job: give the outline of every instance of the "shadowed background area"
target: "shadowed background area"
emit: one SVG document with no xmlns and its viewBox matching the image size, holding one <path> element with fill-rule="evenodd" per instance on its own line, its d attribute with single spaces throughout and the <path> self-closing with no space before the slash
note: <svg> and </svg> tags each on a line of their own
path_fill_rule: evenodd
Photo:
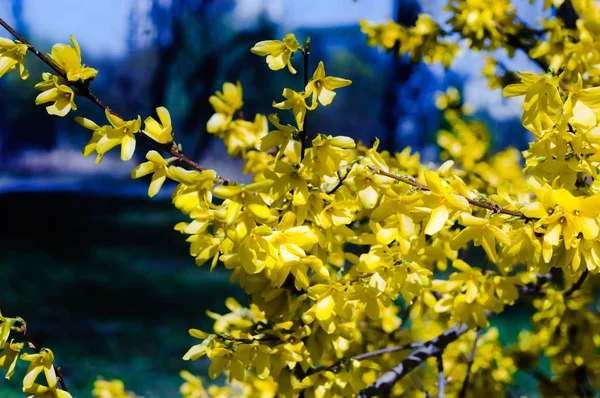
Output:
<svg viewBox="0 0 600 398">
<path fill-rule="evenodd" d="M 181 381 L 177 373 L 184 368 L 205 377 L 208 362 L 186 363 L 180 358 L 194 341 L 186 334 L 189 328 L 211 329 L 212 323 L 204 311 L 225 312 L 224 299 L 232 296 L 245 303 L 243 292 L 229 282 L 229 273 L 217 267 L 213 272 L 195 266 L 184 236 L 173 230 L 173 226 L 186 218 L 170 205 L 169 188 L 152 200 L 146 197 L 147 181 L 130 181 L 130 173 L 149 148 L 140 139 L 135 159 L 122 163 L 114 150 L 98 165 L 80 153 L 91 134 L 71 120 L 47 116 L 43 106 L 35 107 L 33 83 L 47 67 L 30 55 L 26 61 L 32 78 L 22 83 L 14 73 L 0 80 L 0 202 L 4 227 L 0 233 L 0 308 L 6 316 L 23 316 L 38 344 L 52 348 L 72 393 L 89 397 L 93 380 L 98 376 L 123 378 L 128 388 L 147 397 L 175 396 Z M 511 145 L 524 149 L 528 140 L 519 122 L 519 102 L 504 100 L 499 91 L 491 92 L 479 74 L 484 61 L 477 55 L 462 56 L 448 72 L 440 66 L 411 65 L 409 61 L 368 47 L 358 25 L 360 18 L 382 23 L 391 18 L 410 26 L 422 10 L 439 16 L 443 2 L 407 0 L 334 0 L 329 1 L 259 0 L 127 0 L 121 1 L 33 0 L 0 1 L 0 16 L 46 53 L 55 42 L 68 43 L 70 33 L 78 39 L 85 63 L 101 71 L 92 87 L 95 94 L 126 117 L 153 115 L 156 107 L 164 105 L 170 110 L 177 142 L 182 142 L 186 154 L 224 176 L 243 181 L 240 161 L 228 159 L 223 144 L 206 134 L 206 123 L 213 112 L 207 99 L 226 81 L 241 81 L 244 91 L 244 114 L 272 113 L 271 101 L 280 100 L 284 86 L 302 90 L 302 63 L 294 59 L 298 75 L 268 70 L 264 60 L 248 51 L 257 41 L 280 38 L 292 31 L 302 43 L 307 36 L 312 38 L 311 70 L 323 59 L 328 74 L 353 80 L 352 86 L 340 90 L 333 104 L 311 116 L 311 127 L 315 132 L 349 136 L 368 143 L 378 136 L 384 149 L 400 150 L 409 145 L 422 152 L 424 161 L 437 161 L 435 134 L 443 120 L 434 103 L 435 93 L 454 85 L 463 92 L 465 103 L 490 127 L 495 151 Z M 77 113 L 99 122 L 104 119 L 102 112 L 80 98 Z M 0 396 L 20 397 L 20 379 L 0 383 Z M 538 4 L 520 6 L 520 15 L 535 20 L 541 8 Z M 528 314 L 516 311 L 507 315 L 513 323 L 527 324 Z M 512 63 L 516 68 L 536 70 L 519 54 Z M 507 340 L 515 339 L 515 330 L 502 335 Z"/>
</svg>

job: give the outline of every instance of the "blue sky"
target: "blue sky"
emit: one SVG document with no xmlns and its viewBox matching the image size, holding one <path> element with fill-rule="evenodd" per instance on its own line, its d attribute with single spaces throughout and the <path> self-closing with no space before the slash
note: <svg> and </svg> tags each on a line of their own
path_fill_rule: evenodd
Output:
<svg viewBox="0 0 600 398">
<path fill-rule="evenodd" d="M 150 2 L 147 0 L 23 0 L 24 19 L 29 29 L 29 34 L 31 38 L 42 37 L 53 42 L 68 42 L 70 33 L 74 35 L 82 47 L 95 56 L 119 57 L 123 55 L 127 48 L 126 41 L 128 37 L 129 19 L 133 9 L 141 10 Z M 356 24 L 359 19 L 371 19 L 375 21 L 384 21 L 390 18 L 393 12 L 393 0 L 363 0 L 355 2 L 347 0 L 240 0 L 232 12 L 232 21 L 241 28 L 251 27 L 264 9 L 270 18 L 284 29 L 291 30 L 301 27 L 334 26 L 339 25 Z M 10 23 L 14 22 L 9 0 L 0 0 L 0 15 Z M 160 0 L 161 5 L 169 5 L 172 0 Z"/>
</svg>

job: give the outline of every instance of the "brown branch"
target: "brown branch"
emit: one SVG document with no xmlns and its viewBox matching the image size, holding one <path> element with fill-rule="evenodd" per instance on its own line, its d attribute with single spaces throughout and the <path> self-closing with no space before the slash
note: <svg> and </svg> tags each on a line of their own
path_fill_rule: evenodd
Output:
<svg viewBox="0 0 600 398">
<path fill-rule="evenodd" d="M 319 372 L 326 371 L 330 371 L 335 373 L 340 370 L 343 366 L 352 360 L 356 360 L 361 361 L 372 357 L 405 350 L 414 349 L 418 348 L 427 343 L 425 342 L 420 342 L 418 343 L 411 343 L 403 345 L 384 348 L 372 351 L 367 352 L 348 358 L 342 358 L 332 365 L 325 367 L 318 367 L 308 370 L 306 375 L 310 375 Z"/>
<path fill-rule="evenodd" d="M 341 176 L 338 171 L 338 182 L 334 188 L 330 191 L 326 193 L 329 195 L 330 195 L 336 192 L 343 184 L 344 180 L 348 177 L 349 173 L 349 170 L 347 170 L 344 176 Z"/>
<path fill-rule="evenodd" d="M 309 61 L 311 38 L 307 37 L 304 47 L 301 49 L 303 56 L 303 85 L 304 83 L 303 90 L 305 90 L 308 84 L 309 80 Z M 300 132 L 301 152 L 301 162 L 304 158 L 304 153 L 307 148 L 308 144 L 307 123 L 308 116 L 308 112 L 306 112 L 304 118 L 302 131 Z"/>
<path fill-rule="evenodd" d="M 579 278 L 569 289 L 565 290 L 562 291 L 563 297 L 567 297 L 571 296 L 574 292 L 580 289 L 589 274 L 589 270 L 586 268 Z"/>
<path fill-rule="evenodd" d="M 91 92 L 89 86 L 90 81 L 69 81 L 66 72 L 57 65 L 49 58 L 43 54 L 32 44 L 10 26 L 7 22 L 0 18 L 0 25 L 13 35 L 18 40 L 23 44 L 27 46 L 28 50 L 34 54 L 43 62 L 59 75 L 66 80 L 76 89 L 76 94 L 83 97 L 87 98 L 99 107 L 124 120 L 126 120 L 102 101 Z M 145 134 L 140 135 L 148 140 L 154 145 L 174 156 L 178 161 L 185 164 L 191 168 L 201 172 L 206 170 L 206 169 L 187 157 L 179 150 L 175 144 L 169 145 L 162 145 L 157 143 Z M 229 185 L 230 181 L 217 175 L 218 182 L 224 185 Z"/>
<path fill-rule="evenodd" d="M 478 340 L 481 334 L 481 328 L 478 328 L 476 334 L 473 345 L 473 348 L 468 358 L 466 374 L 460 391 L 458 397 L 461 398 L 465 398 L 471 370 L 473 364 L 476 351 L 477 345 Z"/>
<path fill-rule="evenodd" d="M 42 352 L 42 347 L 35 343 L 33 339 L 29 333 L 26 322 L 21 319 L 22 325 L 20 329 L 23 335 L 26 339 L 30 348 L 34 349 L 38 353 Z M 55 371 L 62 390 L 69 392 L 68 391 L 64 377 L 62 373 L 61 368 L 53 365 L 55 367 Z"/>
<path fill-rule="evenodd" d="M 520 212 L 506 209 L 495 203 L 482 202 L 468 198 L 463 196 L 470 204 L 479 207 L 489 210 L 493 213 L 500 213 L 518 217 L 527 221 L 534 219 L 526 216 Z M 423 191 L 430 191 L 430 188 L 414 179 L 411 178 L 390 173 L 369 165 L 368 167 L 377 174 L 386 176 L 388 177 L 412 186 L 417 189 Z"/>
</svg>

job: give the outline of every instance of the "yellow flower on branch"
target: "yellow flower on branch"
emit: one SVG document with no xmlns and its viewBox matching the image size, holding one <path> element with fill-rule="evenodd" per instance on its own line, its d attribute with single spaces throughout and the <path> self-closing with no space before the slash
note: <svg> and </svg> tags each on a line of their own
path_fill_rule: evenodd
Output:
<svg viewBox="0 0 600 398">
<path fill-rule="evenodd" d="M 71 394 L 66 391 L 60 389 L 56 386 L 50 387 L 41 385 L 34 383 L 31 387 L 23 388 L 23 392 L 31 394 L 28 398 L 72 398 Z"/>
<path fill-rule="evenodd" d="M 102 155 L 119 144 L 121 145 L 121 159 L 124 161 L 130 160 L 135 150 L 136 144 L 136 140 L 134 134 L 139 132 L 141 127 L 141 119 L 139 115 L 137 119 L 125 121 L 113 114 L 107 109 L 105 114 L 112 127 L 106 130 L 106 134 L 99 139 L 96 148 L 97 152 Z"/>
<path fill-rule="evenodd" d="M 24 343 L 16 343 L 13 338 L 10 343 L 4 342 L 0 347 L 2 349 L 0 352 L 0 367 L 7 371 L 5 378 L 8 379 L 12 376 L 20 353 L 23 349 Z"/>
<path fill-rule="evenodd" d="M 43 81 L 36 84 L 34 88 L 43 91 L 36 98 L 35 103 L 38 105 L 49 102 L 54 102 L 54 104 L 46 107 L 48 114 L 62 117 L 68 114 L 71 110 L 77 110 L 77 107 L 74 101 L 75 95 L 74 91 L 69 86 L 67 81 L 61 77 L 48 73 L 43 73 Z"/>
<path fill-rule="evenodd" d="M 302 47 L 293 34 L 289 33 L 285 37 L 283 41 L 273 40 L 262 41 L 255 44 L 255 46 L 251 48 L 251 52 L 260 56 L 267 56 L 266 61 L 270 69 L 275 70 L 283 69 L 286 65 L 291 73 L 295 75 L 296 71 L 291 64 L 291 58 L 294 53 Z"/>
<path fill-rule="evenodd" d="M 26 69 L 23 62 L 24 57 L 27 52 L 27 47 L 25 44 L 17 43 L 9 39 L 0 37 L 0 78 L 6 73 L 15 70 L 18 63 L 21 80 L 28 79 L 29 73 Z"/>
<path fill-rule="evenodd" d="M 501 229 L 501 227 L 494 225 L 494 221 L 473 216 L 467 213 L 462 213 L 458 218 L 459 223 L 466 227 L 457 235 L 453 239 L 450 244 L 451 249 L 456 250 L 467 246 L 468 242 L 473 241 L 475 246 L 482 246 L 488 257 L 493 263 L 497 263 L 499 259 L 496 248 L 497 241 L 502 242 L 505 246 L 510 244 L 510 239 L 506 232 Z M 506 221 L 504 220 L 497 220 L 498 223 Z"/>
<path fill-rule="evenodd" d="M 139 165 L 132 171 L 131 175 L 133 179 L 137 179 L 152 173 L 152 179 L 148 191 L 148 195 L 151 197 L 155 196 L 160 190 L 166 180 L 167 174 L 167 169 L 168 161 L 163 158 L 157 151 L 152 150 L 147 153 L 146 158 L 148 161 Z"/>
<path fill-rule="evenodd" d="M 552 257 L 554 247 L 559 245 L 561 237 L 567 250 L 580 244 L 581 237 L 585 240 L 594 240 L 598 237 L 600 230 L 597 220 L 597 216 L 600 212 L 600 195 L 584 197 L 574 197 L 571 192 L 563 188 L 555 189 L 535 178 L 531 177 L 528 181 L 529 188 L 533 191 L 539 200 L 528 205 L 523 211 L 526 216 L 540 219 L 534 224 L 535 232 L 543 235 L 543 248 L 542 252 L 545 262 L 549 263 Z"/>
<path fill-rule="evenodd" d="M 317 105 L 316 101 L 318 100 L 321 105 L 326 106 L 331 103 L 336 94 L 333 90 L 350 85 L 352 82 L 346 79 L 328 76 L 325 75 L 324 65 L 322 61 L 320 61 L 316 70 L 315 71 L 311 80 L 305 87 L 305 98 L 309 98 L 311 95 L 313 96 L 311 106 L 307 109 L 315 109 Z"/>
<path fill-rule="evenodd" d="M 141 131 L 155 141 L 159 143 L 165 144 L 173 141 L 172 128 L 170 115 L 168 110 L 164 107 L 157 107 L 156 111 L 160 121 L 160 123 L 156 121 L 153 117 L 147 117 L 144 122 L 145 124 L 144 130 Z"/>
<path fill-rule="evenodd" d="M 243 103 L 242 98 L 242 90 L 241 83 L 238 81 L 236 85 L 229 82 L 224 82 L 222 91 L 216 91 L 216 95 L 210 96 L 209 101 L 215 112 L 211 117 L 207 123 L 207 131 L 211 133 L 217 133 L 226 130 L 233 117 L 233 114 L 242 107 Z"/>
<path fill-rule="evenodd" d="M 432 208 L 429 220 L 424 230 L 425 235 L 432 235 L 438 232 L 443 228 L 450 216 L 451 212 L 460 211 L 465 211 L 470 207 L 466 198 L 450 191 L 446 185 L 442 181 L 438 174 L 426 169 L 425 174 L 427 185 L 431 191 L 424 197 L 426 205 Z"/>
<path fill-rule="evenodd" d="M 258 222 L 266 222 L 271 216 L 271 211 L 265 203 L 258 193 L 268 191 L 275 181 L 271 180 L 265 180 L 263 181 L 254 183 L 244 186 L 226 186 L 222 185 L 214 188 L 212 193 L 217 197 L 227 200 L 227 210 L 225 218 L 225 222 L 230 226 L 235 220 L 244 206 Z"/>
<path fill-rule="evenodd" d="M 95 78 L 98 74 L 98 70 L 88 67 L 82 66 L 80 48 L 75 38 L 71 34 L 70 39 L 73 47 L 60 43 L 53 46 L 51 53 L 49 56 L 66 74 L 68 80 L 73 82 L 81 80 L 83 81 Z"/>
<path fill-rule="evenodd" d="M 7 342 L 12 326 L 14 325 L 17 320 L 16 318 L 8 318 L 3 316 L 1 312 L 0 313 L 0 344 L 3 344 Z"/>
<path fill-rule="evenodd" d="M 276 130 L 272 130 L 261 139 L 260 144 L 260 149 L 262 152 L 266 152 L 278 145 L 280 148 L 275 159 L 279 159 L 283 154 L 289 143 L 292 139 L 294 135 L 294 130 L 293 126 L 287 125 L 281 125 L 278 114 L 272 114 L 268 116 L 268 120 L 275 126 Z"/>
<path fill-rule="evenodd" d="M 103 126 L 101 127 L 91 120 L 83 117 L 77 116 L 79 117 L 75 117 L 75 121 L 83 127 L 93 131 L 92 137 L 91 138 L 82 151 L 84 156 L 89 156 L 95 151 L 97 151 L 97 145 L 101 138 L 105 136 L 109 126 Z M 98 153 L 96 160 L 97 164 L 101 162 L 103 154 Z"/>
<path fill-rule="evenodd" d="M 23 353 L 20 358 L 23 360 L 31 362 L 27 370 L 26 375 L 23 380 L 24 391 L 33 387 L 37 378 L 40 373 L 44 372 L 47 383 L 50 388 L 56 386 L 58 380 L 56 374 L 53 364 L 54 358 L 53 352 L 50 349 L 42 348 L 39 353 L 31 354 Z"/>
<path fill-rule="evenodd" d="M 540 76 L 527 72 L 517 72 L 521 79 L 521 83 L 506 86 L 503 91 L 504 96 L 509 97 L 525 95 L 524 110 L 522 121 L 523 126 L 540 137 L 542 136 L 544 132 L 552 128 L 558 122 L 563 105 L 558 89 L 559 83 L 559 77 L 548 73 Z"/>
<path fill-rule="evenodd" d="M 278 109 L 285 110 L 292 109 L 293 111 L 294 117 L 299 130 L 303 130 L 305 114 L 306 116 L 307 106 L 303 95 L 289 88 L 285 88 L 282 94 L 287 100 L 277 103 L 274 100 L 272 106 Z"/>
</svg>

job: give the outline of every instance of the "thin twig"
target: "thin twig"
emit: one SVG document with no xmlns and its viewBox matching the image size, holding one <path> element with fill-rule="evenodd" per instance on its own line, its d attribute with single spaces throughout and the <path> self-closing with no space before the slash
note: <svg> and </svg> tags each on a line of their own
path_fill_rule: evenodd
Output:
<svg viewBox="0 0 600 398">
<path fill-rule="evenodd" d="M 438 378 L 438 398 L 444 398 L 445 396 L 445 387 L 446 381 L 444 373 L 443 359 L 442 356 L 443 352 L 437 356 Z"/>
<path fill-rule="evenodd" d="M 0 25 L 13 35 L 18 40 L 23 44 L 27 46 L 28 50 L 34 54 L 60 76 L 69 82 L 76 90 L 77 95 L 85 97 L 104 110 L 106 110 L 120 119 L 126 120 L 122 117 L 91 92 L 89 86 L 90 81 L 69 81 L 66 72 L 57 65 L 49 58 L 42 53 L 21 35 L 10 26 L 7 22 L 0 18 Z M 154 145 L 176 157 L 177 161 L 185 164 L 193 169 L 201 172 L 207 170 L 187 157 L 173 143 L 171 146 L 158 144 L 149 137 L 144 134 L 140 134 L 145 139 L 147 139 Z M 224 185 L 229 185 L 230 181 L 217 175 L 218 182 Z"/>
<path fill-rule="evenodd" d="M 403 345 L 384 348 L 372 351 L 366 352 L 349 358 L 343 358 L 338 361 L 332 365 L 325 367 L 318 367 L 311 369 L 307 370 L 307 375 L 313 374 L 318 372 L 327 371 L 337 372 L 341 368 L 343 364 L 348 362 L 351 360 L 364 360 L 372 357 L 405 350 L 414 349 L 418 348 L 422 346 L 428 342 L 420 342 L 418 343 L 411 343 Z"/>
<path fill-rule="evenodd" d="M 468 331 L 469 327 L 462 322 L 451 327 L 435 338 L 421 345 L 421 347 L 411 353 L 407 358 L 402 361 L 391 370 L 383 374 L 373 383 L 368 386 L 357 394 L 357 398 L 363 398 L 372 397 L 377 395 L 384 396 L 390 392 L 394 384 L 432 356 L 440 356 L 447 345 L 453 342 Z"/>
<path fill-rule="evenodd" d="M 309 66 L 310 44 L 311 42 L 310 37 L 308 37 L 303 48 L 302 47 L 304 76 L 303 83 L 303 90 L 305 90 L 308 84 L 309 80 Z M 300 132 L 301 152 L 301 162 L 304 158 L 305 151 L 307 148 L 308 141 L 307 126 L 308 112 L 306 112 L 304 118 L 302 131 Z"/>
<path fill-rule="evenodd" d="M 336 192 L 342 186 L 344 181 L 348 176 L 350 172 L 347 170 L 344 176 L 341 176 L 338 171 L 338 182 L 334 188 L 326 194 L 330 195 Z"/>
<path fill-rule="evenodd" d="M 562 293 L 564 297 L 568 297 L 572 295 L 575 291 L 579 290 L 585 281 L 589 273 L 588 269 L 586 268 L 577 281 L 568 289 L 563 291 Z"/>
<path fill-rule="evenodd" d="M 461 398 L 465 398 L 467 389 L 472 366 L 474 361 L 477 345 L 478 340 L 481 334 L 481 328 L 478 328 L 476 334 L 474 341 L 472 350 L 468 358 L 466 374 L 460 391 L 458 397 Z"/>
<path fill-rule="evenodd" d="M 526 216 L 520 212 L 506 209 L 495 203 L 489 202 L 483 202 L 471 199 L 463 196 L 471 205 L 477 206 L 492 211 L 492 213 L 501 213 L 521 218 L 527 221 L 533 219 Z M 400 176 L 392 173 L 386 172 L 380 169 L 369 165 L 368 167 L 377 174 L 383 175 L 401 182 L 408 184 L 421 191 L 430 191 L 430 188 L 414 179 L 403 176 Z"/>
</svg>

